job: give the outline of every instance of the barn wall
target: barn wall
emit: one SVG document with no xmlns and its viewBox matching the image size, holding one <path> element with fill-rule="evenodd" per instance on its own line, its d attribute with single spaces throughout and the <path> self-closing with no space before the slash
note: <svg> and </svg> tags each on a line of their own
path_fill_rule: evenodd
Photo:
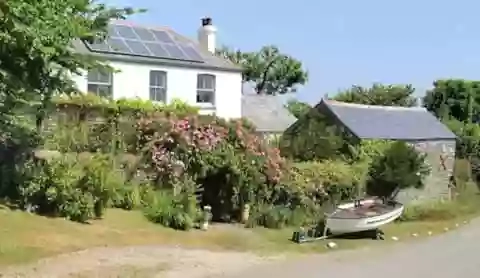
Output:
<svg viewBox="0 0 480 278">
<path fill-rule="evenodd" d="M 425 179 L 425 188 L 420 190 L 416 189 L 409 189 L 399 193 L 397 197 L 400 202 L 408 203 L 414 201 L 419 201 L 448 198 L 449 194 L 449 176 L 453 174 L 455 155 L 455 148 L 456 144 L 454 140 L 432 140 L 434 141 L 411 142 L 417 150 L 427 154 L 426 160 L 431 168 L 431 174 Z M 443 166 L 441 157 L 443 154 L 445 169 Z"/>
</svg>

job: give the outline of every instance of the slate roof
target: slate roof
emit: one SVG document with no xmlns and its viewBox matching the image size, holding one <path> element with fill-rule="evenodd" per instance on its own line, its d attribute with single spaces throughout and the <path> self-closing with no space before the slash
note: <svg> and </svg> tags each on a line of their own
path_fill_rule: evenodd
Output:
<svg viewBox="0 0 480 278">
<path fill-rule="evenodd" d="M 148 57 L 135 56 L 129 55 L 115 54 L 99 53 L 91 52 L 83 42 L 78 40 L 73 42 L 73 46 L 76 51 L 83 54 L 89 54 L 109 60 L 117 60 L 127 62 L 150 64 L 169 65 L 174 66 L 204 69 L 208 69 L 228 71 L 241 72 L 242 70 L 239 66 L 226 59 L 214 55 L 208 51 L 204 50 L 199 46 L 197 41 L 193 40 L 182 35 L 167 27 L 159 27 L 151 28 L 149 25 L 148 28 L 164 31 L 168 33 L 179 42 L 182 43 L 188 44 L 198 51 L 202 56 L 204 63 L 201 63 L 189 61 L 165 59 Z M 112 21 L 110 25 L 123 25 L 145 27 L 137 24 L 125 21 Z"/>
<path fill-rule="evenodd" d="M 363 105 L 346 103 L 329 100 L 323 100 L 317 106 L 322 105 L 334 114 L 340 122 L 356 136 L 361 139 L 379 139 L 402 140 L 431 140 L 454 139 L 456 138 L 455 134 L 451 131 L 432 114 L 422 107 L 400 107 Z"/>
<path fill-rule="evenodd" d="M 252 122 L 260 132 L 283 132 L 297 120 L 285 107 L 283 103 L 275 96 L 263 95 L 250 94 L 242 96 L 242 116 Z"/>
</svg>

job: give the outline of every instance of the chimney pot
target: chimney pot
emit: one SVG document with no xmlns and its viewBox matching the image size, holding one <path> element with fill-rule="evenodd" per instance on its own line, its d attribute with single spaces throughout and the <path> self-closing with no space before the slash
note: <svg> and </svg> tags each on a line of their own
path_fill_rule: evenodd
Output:
<svg viewBox="0 0 480 278">
<path fill-rule="evenodd" d="M 208 17 L 203 18 L 201 19 L 202 23 L 202 26 L 208 26 L 213 24 L 212 19 L 213 18 Z"/>
</svg>

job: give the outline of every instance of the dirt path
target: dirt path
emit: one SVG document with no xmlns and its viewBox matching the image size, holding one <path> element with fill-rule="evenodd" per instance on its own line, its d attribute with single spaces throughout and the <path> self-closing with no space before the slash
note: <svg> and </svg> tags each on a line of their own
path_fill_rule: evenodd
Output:
<svg viewBox="0 0 480 278">
<path fill-rule="evenodd" d="M 134 278 L 149 278 L 153 277 L 172 278 L 195 278 L 217 276 L 222 276 L 224 272 L 235 273 L 275 259 L 260 257 L 252 254 L 233 252 L 214 252 L 202 250 L 191 250 L 172 247 L 150 246 L 127 248 L 96 248 L 42 260 L 30 265 L 7 268 L 9 269 L 0 270 L 0 277 L 51 278 L 92 278 L 97 277 L 106 278 L 111 277 Z"/>
<path fill-rule="evenodd" d="M 238 275 L 219 276 L 217 277 L 241 278 L 239 277 L 261 278 L 265 277 L 286 278 L 296 277 L 309 278 L 327 277 L 346 278 L 350 277 L 365 278 L 387 277 L 392 278 L 423 278 L 427 277 L 444 278 L 475 278 L 480 277 L 480 264 L 478 256 L 480 249 L 480 218 L 470 224 L 457 230 L 426 240 L 422 240 L 415 242 L 402 243 L 384 248 L 372 250 L 356 250 L 332 253 L 323 255 L 311 256 L 301 261 L 277 264 L 252 268 Z"/>
<path fill-rule="evenodd" d="M 429 276 L 439 278 L 472 278 L 480 276 L 480 265 L 477 255 L 480 249 L 480 218 L 466 226 L 446 234 L 413 242 L 401 243 L 381 248 L 366 249 L 334 252 L 322 255 L 314 255 L 294 260 L 285 260 L 285 255 L 274 258 L 268 258 L 246 253 L 228 252 L 214 252 L 202 250 L 191 250 L 172 247 L 152 246 L 121 248 L 98 248 L 64 255 L 39 261 L 30 265 L 0 270 L 0 277 L 53 278 L 91 278 L 98 277 L 149 278 L 153 277 L 172 278 L 204 278 L 219 277 L 238 278 L 243 277 L 258 278 L 271 277 L 282 278 L 300 277 L 304 278 L 331 277 L 382 278 L 386 275 L 390 278 L 424 278 Z"/>
</svg>

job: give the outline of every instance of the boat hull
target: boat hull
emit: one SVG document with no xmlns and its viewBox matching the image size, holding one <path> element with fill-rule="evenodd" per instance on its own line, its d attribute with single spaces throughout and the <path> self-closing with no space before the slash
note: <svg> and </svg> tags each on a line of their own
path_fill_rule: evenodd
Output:
<svg viewBox="0 0 480 278">
<path fill-rule="evenodd" d="M 385 213 L 373 216 L 364 217 L 360 218 L 339 218 L 331 217 L 327 216 L 326 221 L 326 225 L 329 230 L 331 234 L 343 234 L 359 232 L 377 229 L 381 226 L 389 223 L 400 217 L 404 210 L 404 205 L 399 205 L 399 206 Z M 346 209 L 354 207 L 354 203 L 349 203 L 338 207 L 341 209 Z M 371 201 L 365 201 L 366 203 Z"/>
</svg>

